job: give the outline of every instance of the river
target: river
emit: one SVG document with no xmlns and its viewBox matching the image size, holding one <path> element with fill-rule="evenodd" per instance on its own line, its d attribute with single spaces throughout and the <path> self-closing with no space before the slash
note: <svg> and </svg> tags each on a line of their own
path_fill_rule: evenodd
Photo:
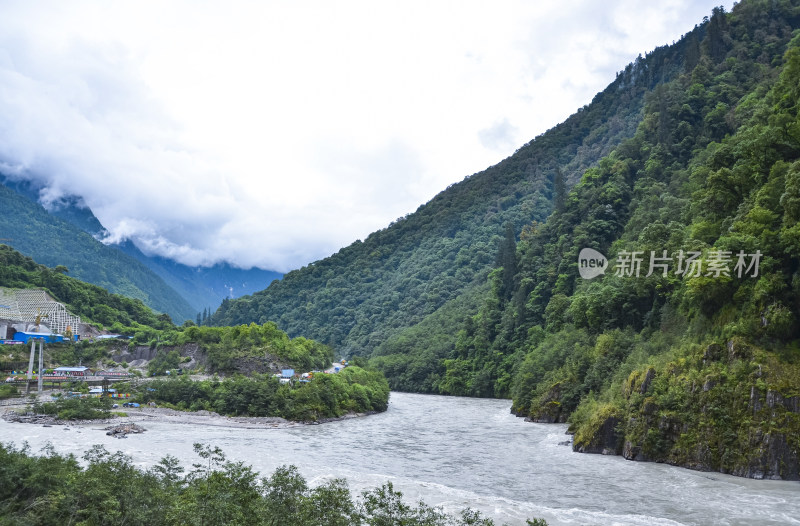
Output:
<svg viewBox="0 0 800 526">
<path fill-rule="evenodd" d="M 295 464 L 312 485 L 331 477 L 345 477 L 354 493 L 390 481 L 413 502 L 421 500 L 454 512 L 469 506 L 503 523 L 522 525 L 527 517 L 543 517 L 552 525 L 679 525 L 759 525 L 800 524 L 800 482 L 751 480 L 714 473 L 704 473 L 660 464 L 632 462 L 619 457 L 579 454 L 559 443 L 569 439 L 565 425 L 527 423 L 509 413 L 510 401 L 392 393 L 387 413 L 313 426 L 299 426 L 269 429 L 239 429 L 188 424 L 142 423 L 149 431 L 121 440 L 106 436 L 99 426 L 47 427 L 0 422 L 0 442 L 29 443 L 34 452 L 50 441 L 59 452 L 80 455 L 93 444 L 104 444 L 108 450 L 125 452 L 141 467 L 150 466 L 168 453 L 179 458 L 187 468 L 197 459 L 191 449 L 194 441 L 220 446 L 230 460 L 243 460 L 265 475 L 284 464 Z"/>
</svg>

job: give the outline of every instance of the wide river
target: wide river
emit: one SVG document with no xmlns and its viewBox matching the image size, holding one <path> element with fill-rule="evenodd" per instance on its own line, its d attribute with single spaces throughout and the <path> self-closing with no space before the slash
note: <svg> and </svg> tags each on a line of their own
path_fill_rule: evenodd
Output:
<svg viewBox="0 0 800 526">
<path fill-rule="evenodd" d="M 26 440 L 35 452 L 49 441 L 59 452 L 80 455 L 93 444 L 104 444 L 109 450 L 126 452 L 139 466 L 150 466 L 168 453 L 179 458 L 187 468 L 196 460 L 191 446 L 195 441 L 221 446 L 229 460 L 243 460 L 265 475 L 284 464 L 294 464 L 313 486 L 329 477 L 345 477 L 354 493 L 391 481 L 412 503 L 421 500 L 454 512 L 469 506 L 502 523 L 523 525 L 526 517 L 544 517 L 550 524 L 721 525 L 800 524 L 800 482 L 751 480 L 714 473 L 703 473 L 661 464 L 630 462 L 619 457 L 579 454 L 559 443 L 568 440 L 565 425 L 527 423 L 509 413 L 510 401 L 392 393 L 387 413 L 325 424 L 267 429 L 241 429 L 190 424 L 144 423 L 147 432 L 121 440 L 106 436 L 99 426 L 47 427 L 0 422 L 0 441 L 20 444 Z"/>
</svg>

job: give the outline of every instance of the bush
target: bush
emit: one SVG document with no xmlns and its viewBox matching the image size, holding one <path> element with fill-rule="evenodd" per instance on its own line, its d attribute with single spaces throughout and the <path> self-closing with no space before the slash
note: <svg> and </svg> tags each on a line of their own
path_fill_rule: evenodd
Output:
<svg viewBox="0 0 800 526">
<path fill-rule="evenodd" d="M 35 403 L 32 409 L 34 413 L 56 416 L 62 420 L 88 420 L 109 418 L 112 403 L 110 398 L 60 398 L 58 400 L 41 404 Z"/>
<path fill-rule="evenodd" d="M 0 384 L 0 399 L 5 399 L 17 396 L 18 392 L 16 386 L 7 384 Z"/>
</svg>

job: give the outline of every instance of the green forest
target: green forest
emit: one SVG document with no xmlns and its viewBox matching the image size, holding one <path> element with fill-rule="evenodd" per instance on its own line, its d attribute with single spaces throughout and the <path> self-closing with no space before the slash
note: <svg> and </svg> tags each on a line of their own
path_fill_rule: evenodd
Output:
<svg viewBox="0 0 800 526">
<path fill-rule="evenodd" d="M 307 324 L 311 334 L 349 355 L 362 355 L 386 374 L 393 389 L 470 396 L 513 398 L 513 411 L 538 422 L 570 422 L 576 450 L 611 453 L 754 477 L 797 478 L 800 429 L 800 351 L 797 331 L 800 308 L 800 12 L 796 1 L 740 1 L 729 14 L 721 7 L 674 45 L 659 48 L 627 66 L 604 92 L 570 119 L 519 149 L 514 156 L 444 191 L 413 214 L 330 257 L 292 273 L 259 294 L 225 303 L 212 318 L 217 324 L 272 319 L 290 333 Z M 606 273 L 591 280 L 579 277 L 578 254 L 588 247 L 608 256 Z"/>
</svg>

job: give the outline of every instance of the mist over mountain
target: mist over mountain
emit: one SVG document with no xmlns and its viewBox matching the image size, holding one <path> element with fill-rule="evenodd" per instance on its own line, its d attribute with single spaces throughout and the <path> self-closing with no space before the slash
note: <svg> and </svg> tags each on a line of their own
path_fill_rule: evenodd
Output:
<svg viewBox="0 0 800 526">
<path fill-rule="evenodd" d="M 175 320 L 193 319 L 195 311 L 185 299 L 142 263 L 113 247 L 105 245 L 77 226 L 48 212 L 38 203 L 0 183 L 0 201 L 2 208 L 0 215 L 0 235 L 3 243 L 49 267 L 66 266 L 71 276 L 107 289 L 111 292 L 140 300 L 146 305 L 159 312 L 167 313 Z"/>
<path fill-rule="evenodd" d="M 226 298 L 230 299 L 262 289 L 275 279 L 280 279 L 280 273 L 256 269 L 239 269 L 223 262 L 210 267 L 191 267 L 157 256 L 147 256 L 130 241 L 112 244 L 101 243 L 107 234 L 104 227 L 79 197 L 71 196 L 48 202 L 48 210 L 39 204 L 41 189 L 27 181 L 14 181 L 0 176 L 3 189 L 4 214 L 0 221 L 7 244 L 42 263 L 53 266 L 61 264 L 67 266 L 73 276 L 107 288 L 111 291 L 139 299 L 155 310 L 168 313 L 177 324 L 187 319 L 195 320 L 198 313 L 214 309 Z M 87 253 L 100 254 L 88 265 L 80 258 Z"/>
</svg>

